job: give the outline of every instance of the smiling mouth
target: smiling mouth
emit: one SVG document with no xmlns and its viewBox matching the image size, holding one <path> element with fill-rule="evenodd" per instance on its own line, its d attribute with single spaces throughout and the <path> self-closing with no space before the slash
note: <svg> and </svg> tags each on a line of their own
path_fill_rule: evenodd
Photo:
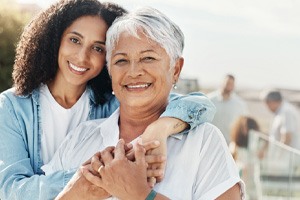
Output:
<svg viewBox="0 0 300 200">
<path fill-rule="evenodd" d="M 141 84 L 129 85 L 124 86 L 129 89 L 141 89 L 148 88 L 151 84 L 152 83 L 148 83 L 144 84 Z"/>
<path fill-rule="evenodd" d="M 73 64 L 69 62 L 69 64 L 70 68 L 76 71 L 80 72 L 84 72 L 88 70 L 89 69 L 85 68 L 78 67 Z"/>
</svg>

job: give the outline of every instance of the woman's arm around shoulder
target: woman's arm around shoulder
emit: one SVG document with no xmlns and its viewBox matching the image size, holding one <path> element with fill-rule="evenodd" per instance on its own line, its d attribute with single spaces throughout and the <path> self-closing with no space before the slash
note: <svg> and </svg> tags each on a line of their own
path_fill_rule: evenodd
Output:
<svg viewBox="0 0 300 200">
<path fill-rule="evenodd" d="M 182 95 L 174 93 L 171 93 L 169 97 L 169 103 L 165 111 L 161 116 L 164 117 L 171 117 L 179 119 L 184 122 L 188 123 L 189 124 L 191 129 L 205 122 L 211 122 L 213 118 L 216 111 L 216 109 L 214 105 L 203 93 L 198 92 L 194 92 L 186 95 Z"/>
</svg>

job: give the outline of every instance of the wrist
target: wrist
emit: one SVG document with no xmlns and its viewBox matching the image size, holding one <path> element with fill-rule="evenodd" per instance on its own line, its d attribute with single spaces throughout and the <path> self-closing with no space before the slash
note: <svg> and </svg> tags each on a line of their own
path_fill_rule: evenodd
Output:
<svg viewBox="0 0 300 200">
<path fill-rule="evenodd" d="M 157 194 L 157 192 L 156 191 L 152 189 L 147 196 L 145 200 L 154 200 Z"/>
<path fill-rule="evenodd" d="M 170 135 L 179 133 L 183 131 L 189 127 L 189 124 L 179 119 L 171 117 L 160 117 L 161 121 L 160 126 L 163 127 L 163 131 L 164 131 L 166 136 L 170 136 Z"/>
</svg>

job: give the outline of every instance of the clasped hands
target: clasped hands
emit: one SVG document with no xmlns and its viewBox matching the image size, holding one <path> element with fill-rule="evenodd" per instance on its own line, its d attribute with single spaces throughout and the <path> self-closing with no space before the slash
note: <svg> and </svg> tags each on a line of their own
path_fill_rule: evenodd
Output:
<svg viewBox="0 0 300 200">
<path fill-rule="evenodd" d="M 72 178 L 68 184 L 56 199 L 105 199 L 111 196 L 114 196 L 120 199 L 137 199 L 148 196 L 147 195 L 158 179 L 159 182 L 163 177 L 166 163 L 166 156 L 161 155 L 156 155 L 156 149 L 159 149 L 160 144 L 157 140 L 143 143 L 140 137 L 135 144 L 125 144 L 124 140 L 120 139 L 116 147 L 108 147 L 104 150 L 93 155 L 93 157 L 84 163 Z"/>
</svg>

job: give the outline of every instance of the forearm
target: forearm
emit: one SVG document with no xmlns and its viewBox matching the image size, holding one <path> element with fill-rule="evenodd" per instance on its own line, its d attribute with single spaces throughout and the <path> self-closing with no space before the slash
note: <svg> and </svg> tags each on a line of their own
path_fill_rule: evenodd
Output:
<svg viewBox="0 0 300 200">
<path fill-rule="evenodd" d="M 97 200 L 106 199 L 111 196 L 111 195 L 101 188 L 95 185 L 94 185 L 85 178 L 81 172 L 81 170 L 78 170 L 74 175 L 67 185 L 64 188 L 58 195 L 55 199 L 56 200 L 83 200 L 81 199 Z"/>
<path fill-rule="evenodd" d="M 192 129 L 200 124 L 205 122 L 209 122 L 212 120 L 216 110 L 213 104 L 206 96 L 201 93 L 191 93 L 190 95 L 184 96 L 176 94 L 171 94 L 169 103 L 165 111 L 158 120 L 149 125 L 142 136 L 145 141 L 149 141 L 151 139 L 158 139 L 166 138 L 171 135 L 178 133 L 188 128 Z"/>
<path fill-rule="evenodd" d="M 1 182 L 1 200 L 10 199 L 18 200 L 31 199 L 54 199 L 57 195 L 63 188 L 66 182 L 68 181 L 72 174 L 69 174 L 65 172 L 61 171 L 48 176 L 40 175 L 32 175 L 28 178 L 23 178 L 29 175 L 25 176 L 24 172 L 22 172 L 24 175 L 17 174 L 13 175 L 9 178 L 5 177 L 9 174 L 4 174 L 2 170 L 1 175 L 0 183 Z"/>
<path fill-rule="evenodd" d="M 161 116 L 162 117 L 171 117 L 179 119 L 184 122 L 188 123 L 189 124 L 191 129 L 205 122 L 211 122 L 213 118 L 216 111 L 216 109 L 214 105 L 204 94 L 197 92 L 193 93 L 191 93 L 185 96 L 177 94 L 171 94 L 169 98 L 169 103 L 165 111 Z"/>
</svg>

